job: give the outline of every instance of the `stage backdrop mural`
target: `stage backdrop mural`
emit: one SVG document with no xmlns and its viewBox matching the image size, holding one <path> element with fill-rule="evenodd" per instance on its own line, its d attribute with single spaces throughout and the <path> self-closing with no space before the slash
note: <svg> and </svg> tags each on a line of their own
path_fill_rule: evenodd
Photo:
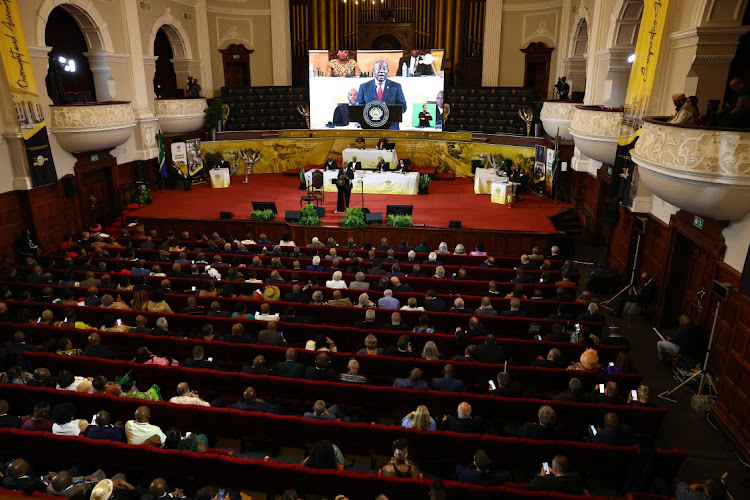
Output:
<svg viewBox="0 0 750 500">
<path fill-rule="evenodd" d="M 354 139 L 341 137 L 326 139 L 287 139 L 202 142 L 203 154 L 218 152 L 231 164 L 231 175 L 244 175 L 245 166 L 238 153 L 244 150 L 259 151 L 263 154 L 252 169 L 252 173 L 280 173 L 288 170 L 304 168 L 309 165 L 322 165 L 329 155 L 341 165 L 343 150 L 354 145 Z M 526 169 L 528 176 L 532 175 L 534 162 L 534 148 L 485 144 L 457 141 L 419 140 L 394 140 L 397 158 L 410 159 L 413 167 L 437 167 L 438 172 L 453 172 L 459 177 L 471 177 L 471 161 L 475 159 L 487 159 L 491 154 L 499 165 L 506 157 Z M 374 148 L 376 140 L 370 138 L 366 144 L 366 148 Z"/>
</svg>

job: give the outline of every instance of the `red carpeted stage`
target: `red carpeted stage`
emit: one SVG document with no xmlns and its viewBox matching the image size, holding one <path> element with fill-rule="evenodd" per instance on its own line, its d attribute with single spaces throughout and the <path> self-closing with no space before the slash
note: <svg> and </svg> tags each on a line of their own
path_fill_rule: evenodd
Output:
<svg viewBox="0 0 750 500">
<path fill-rule="evenodd" d="M 450 220 L 460 220 L 464 228 L 492 230 L 549 233 L 556 233 L 555 229 L 549 218 L 572 206 L 567 203 L 554 204 L 551 200 L 532 194 L 521 195 L 514 208 L 491 203 L 489 195 L 475 195 L 473 189 L 473 179 L 457 178 L 449 181 L 434 181 L 429 184 L 429 195 L 400 195 L 364 194 L 364 204 L 372 213 L 381 212 L 385 219 L 386 205 L 413 205 L 413 224 L 431 227 L 447 227 Z M 207 183 L 194 186 L 191 191 L 154 189 L 152 193 L 154 200 L 152 204 L 129 212 L 127 216 L 131 219 L 217 220 L 221 211 L 233 212 L 236 219 L 247 220 L 252 212 L 251 201 L 274 201 L 280 215 L 276 218 L 283 221 L 285 210 L 300 210 L 300 196 L 305 192 L 298 189 L 300 178 L 276 174 L 251 174 L 249 184 L 243 184 L 240 176 L 234 176 L 230 188 L 214 189 Z M 324 226 L 336 226 L 344 214 L 334 214 L 337 196 L 335 192 L 326 192 L 325 199 L 326 214 L 322 221 Z M 361 194 L 352 192 L 351 206 L 361 206 Z"/>
</svg>

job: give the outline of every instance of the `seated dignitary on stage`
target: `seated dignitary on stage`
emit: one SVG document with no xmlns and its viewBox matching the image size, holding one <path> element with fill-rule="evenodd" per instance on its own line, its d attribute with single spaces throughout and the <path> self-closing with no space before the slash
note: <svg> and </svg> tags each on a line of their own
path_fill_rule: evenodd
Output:
<svg viewBox="0 0 750 500">
<path fill-rule="evenodd" d="M 348 125 L 350 120 L 349 115 L 349 105 L 356 105 L 358 91 L 354 87 L 348 91 L 347 98 L 348 102 L 344 103 L 338 104 L 334 111 L 332 122 L 334 126 L 344 126 Z"/>
</svg>

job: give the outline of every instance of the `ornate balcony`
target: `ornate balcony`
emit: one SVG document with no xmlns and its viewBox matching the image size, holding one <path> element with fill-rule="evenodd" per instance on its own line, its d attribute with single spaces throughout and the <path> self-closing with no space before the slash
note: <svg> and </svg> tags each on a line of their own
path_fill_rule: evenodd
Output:
<svg viewBox="0 0 750 500">
<path fill-rule="evenodd" d="M 560 136 L 562 140 L 573 140 L 573 136 L 569 133 L 569 127 L 576 111 L 576 106 L 581 103 L 566 101 L 545 101 L 540 114 L 540 118 L 546 134 L 554 138 L 559 131 Z"/>
<path fill-rule="evenodd" d="M 130 137 L 136 124 L 134 114 L 129 102 L 115 101 L 103 103 L 68 105 L 50 105 L 51 115 L 50 131 L 55 135 L 60 146 L 69 153 L 81 153 L 105 150 L 110 150 L 125 143 Z"/>
<path fill-rule="evenodd" d="M 597 106 L 588 106 L 578 105 L 568 130 L 574 139 L 576 147 L 586 156 L 606 164 L 614 164 L 616 156 L 617 144 L 623 113 L 621 109 L 615 108 L 608 109 Z"/>
<path fill-rule="evenodd" d="M 198 131 L 205 126 L 205 110 L 208 106 L 205 98 L 178 98 L 176 99 L 159 99 L 155 100 L 155 114 L 159 122 L 162 132 L 166 134 L 180 134 Z"/>
<path fill-rule="evenodd" d="M 721 129 L 713 127 L 696 127 L 668 124 L 665 117 L 645 118 L 642 131 L 631 156 L 639 168 L 639 176 L 652 193 L 671 204 L 704 217 L 711 217 L 721 220 L 740 220 L 750 211 L 750 129 Z"/>
</svg>

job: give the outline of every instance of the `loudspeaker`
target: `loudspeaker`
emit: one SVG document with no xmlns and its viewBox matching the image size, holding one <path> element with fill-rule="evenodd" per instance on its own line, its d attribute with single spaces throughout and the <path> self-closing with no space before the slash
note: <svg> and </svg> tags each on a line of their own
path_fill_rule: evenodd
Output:
<svg viewBox="0 0 750 500">
<path fill-rule="evenodd" d="M 722 283 L 715 280 L 714 279 L 712 287 L 712 291 L 721 299 L 726 300 L 730 297 L 732 289 L 731 283 Z"/>
<path fill-rule="evenodd" d="M 462 227 L 462 224 L 460 220 L 451 220 L 449 223 L 449 228 L 457 229 Z"/>
<path fill-rule="evenodd" d="M 366 224 L 382 224 L 383 222 L 383 217 L 382 213 L 367 213 L 369 214 L 365 214 L 365 220 Z"/>
<path fill-rule="evenodd" d="M 235 215 L 231 212 L 221 211 L 220 214 L 220 219 L 232 219 L 234 216 Z"/>
<path fill-rule="evenodd" d="M 605 226 L 610 229 L 614 229 L 618 225 L 619 221 L 619 201 L 615 199 L 605 201 L 603 222 Z"/>
<path fill-rule="evenodd" d="M 320 219 L 321 218 L 325 217 L 325 209 L 326 208 L 317 206 L 315 207 L 317 214 L 317 215 Z"/>
<path fill-rule="evenodd" d="M 299 211 L 291 211 L 287 210 L 285 213 L 285 221 L 288 223 L 293 223 L 298 222 L 301 217 L 301 212 Z"/>
<path fill-rule="evenodd" d="M 638 233 L 642 235 L 646 233 L 647 217 L 636 216 L 634 223 L 635 229 Z"/>
<path fill-rule="evenodd" d="M 61 178 L 65 197 L 69 199 L 73 199 L 78 197 L 78 193 L 73 174 L 66 174 Z"/>
</svg>

